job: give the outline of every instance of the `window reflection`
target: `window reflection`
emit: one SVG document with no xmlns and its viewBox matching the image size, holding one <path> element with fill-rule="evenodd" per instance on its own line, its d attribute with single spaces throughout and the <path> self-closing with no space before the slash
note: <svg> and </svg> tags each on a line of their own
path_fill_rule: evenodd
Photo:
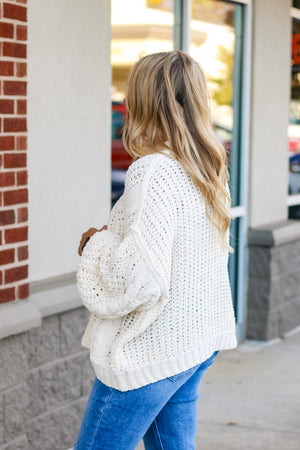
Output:
<svg viewBox="0 0 300 450">
<path fill-rule="evenodd" d="M 192 0 L 191 37 L 190 53 L 200 65 L 205 73 L 211 97 L 211 107 L 214 130 L 216 135 L 227 151 L 230 174 L 230 184 L 232 207 L 240 204 L 240 183 L 239 179 L 240 149 L 240 103 L 242 59 L 243 17 L 241 5 L 215 0 Z M 231 243 L 236 249 L 235 253 L 230 255 L 229 260 L 230 279 L 232 295 L 236 311 L 237 310 L 238 284 L 238 277 L 237 273 L 238 261 L 238 245 L 240 233 L 240 219 L 232 220 L 230 229 Z"/>
<path fill-rule="evenodd" d="M 127 79 L 132 65 L 144 55 L 164 51 L 169 51 L 173 49 L 174 5 L 174 0 L 112 0 L 112 37 L 111 48 L 112 82 L 111 96 L 112 100 L 112 203 L 113 205 L 123 192 L 126 171 L 131 162 L 131 158 L 123 147 L 121 139 L 122 129 L 126 112 L 126 108 L 123 102 L 125 95 Z"/>
<path fill-rule="evenodd" d="M 112 0 L 112 35 L 111 52 L 112 74 L 112 97 L 114 101 L 122 101 L 125 95 L 126 83 L 130 69 L 135 62 L 147 54 L 163 51 L 169 51 L 173 49 L 173 27 L 174 23 L 173 6 L 173 1 L 151 0 Z"/>
<path fill-rule="evenodd" d="M 125 172 L 132 160 L 123 147 L 121 142 L 122 124 L 126 113 L 126 109 L 123 103 L 129 71 L 134 63 L 144 55 L 161 51 L 168 51 L 174 49 L 174 0 L 132 0 L 124 2 L 124 0 L 112 0 L 112 41 L 111 46 L 112 82 L 112 204 L 116 201 L 122 191 L 122 184 L 125 178 Z M 234 124 L 237 129 L 240 124 L 234 122 L 234 101 L 233 97 L 236 57 L 236 37 L 237 33 L 236 18 L 237 5 L 217 0 L 192 0 L 191 40 L 190 53 L 200 64 L 205 73 L 211 95 L 211 105 L 214 127 L 216 135 L 227 151 L 229 163 L 233 159 L 237 160 L 233 153 L 239 149 L 233 148 Z M 238 204 L 238 187 L 234 188 L 233 205 Z M 231 179 L 235 185 L 235 176 L 232 172 Z M 236 92 L 240 88 L 235 86 Z"/>
<path fill-rule="evenodd" d="M 230 169 L 232 207 L 240 204 L 240 132 L 242 55 L 243 41 L 243 5 L 217 0 L 192 0 L 192 17 L 190 27 L 190 53 L 201 66 L 205 73 L 211 96 L 211 106 L 215 133 L 227 151 Z M 126 109 L 123 102 L 130 68 L 142 56 L 156 52 L 173 50 L 174 46 L 174 0 L 112 0 L 112 42 L 111 46 L 112 82 L 112 206 L 123 192 L 126 170 L 132 161 L 122 145 L 121 136 Z M 230 280 L 233 299 L 237 308 L 238 276 L 237 272 L 239 252 L 240 218 L 232 221 L 230 232 L 233 244 L 236 248 L 235 253 L 230 255 L 229 262 Z"/>
<path fill-rule="evenodd" d="M 236 5 L 214 0 L 192 0 L 191 43 L 190 51 L 195 60 L 200 64 L 206 75 L 211 96 L 211 106 L 215 133 L 227 151 L 229 160 L 231 155 L 233 127 L 233 88 L 234 66 L 235 38 L 234 17 Z"/>
<path fill-rule="evenodd" d="M 289 168 L 289 195 L 295 195 L 300 194 L 300 21 L 293 19 L 292 28 L 291 64 L 291 90 L 289 114 L 289 125 L 288 130 L 289 144 L 288 148 Z M 300 219 L 300 205 L 289 207 L 289 218 Z"/>
</svg>

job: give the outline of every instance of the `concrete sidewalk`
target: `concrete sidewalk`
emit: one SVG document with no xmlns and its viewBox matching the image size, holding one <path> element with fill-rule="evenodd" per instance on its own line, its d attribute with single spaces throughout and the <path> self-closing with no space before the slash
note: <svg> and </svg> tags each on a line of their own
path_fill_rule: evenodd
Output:
<svg viewBox="0 0 300 450">
<path fill-rule="evenodd" d="M 208 369 L 200 385 L 200 396 L 198 400 L 198 426 L 196 444 L 196 450 L 300 450 L 300 330 L 282 339 L 270 344 L 255 343 L 251 341 L 243 343 L 234 351 L 223 351 L 217 357 L 212 367 Z M 141 443 L 136 450 L 141 450 L 145 447 Z"/>
</svg>

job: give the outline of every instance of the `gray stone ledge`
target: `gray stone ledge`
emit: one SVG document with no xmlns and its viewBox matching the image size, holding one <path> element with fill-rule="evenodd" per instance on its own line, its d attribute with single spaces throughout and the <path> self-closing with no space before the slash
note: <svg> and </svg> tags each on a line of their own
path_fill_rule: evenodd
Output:
<svg viewBox="0 0 300 450">
<path fill-rule="evenodd" d="M 62 286 L 38 292 L 30 295 L 29 302 L 37 308 L 43 318 L 55 314 L 76 308 L 82 306 L 82 302 L 80 299 L 78 291 L 76 284 L 71 285 Z"/>
<path fill-rule="evenodd" d="M 47 290 L 64 286 L 69 285 L 75 284 L 76 282 L 76 273 L 74 272 L 69 272 L 71 273 L 67 273 L 53 277 L 47 278 L 48 279 L 37 280 L 30 283 L 30 293 L 33 294 Z"/>
<path fill-rule="evenodd" d="M 248 246 L 258 246 L 271 247 L 295 241 L 300 239 L 300 221 L 296 220 L 286 220 L 284 221 L 278 222 L 255 228 L 249 228 L 248 233 Z"/>
<path fill-rule="evenodd" d="M 5 303 L 0 305 L 0 339 L 32 329 L 32 328 L 41 326 L 42 319 L 49 316 L 74 309 L 82 306 L 82 302 L 80 298 L 76 283 L 75 273 L 71 273 L 50 279 L 33 282 L 30 286 L 30 295 L 28 299 Z"/>
<path fill-rule="evenodd" d="M 8 336 L 26 331 L 32 328 L 41 326 L 42 318 L 40 311 L 32 304 L 27 300 L 20 300 L 17 301 L 1 305 L 0 312 L 0 337 L 1 339 Z"/>
</svg>

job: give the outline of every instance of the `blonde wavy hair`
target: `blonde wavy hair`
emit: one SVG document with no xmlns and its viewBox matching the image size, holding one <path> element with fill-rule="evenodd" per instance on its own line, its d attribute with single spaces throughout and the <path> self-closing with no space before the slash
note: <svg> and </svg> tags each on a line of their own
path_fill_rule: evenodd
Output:
<svg viewBox="0 0 300 450">
<path fill-rule="evenodd" d="M 163 151 L 166 147 L 166 141 L 173 158 L 179 160 L 194 182 L 200 189 L 205 201 L 207 218 L 218 228 L 223 246 L 232 251 L 227 242 L 227 234 L 231 220 L 230 209 L 231 202 L 227 187 L 228 175 L 226 152 L 224 148 L 215 136 L 213 131 L 209 103 L 209 97 L 205 77 L 200 67 L 193 58 L 183 51 L 171 51 L 148 55 L 139 60 L 133 67 L 130 73 L 127 86 L 126 100 L 127 112 L 123 133 L 123 144 L 128 153 L 135 159 L 148 154 Z"/>
</svg>

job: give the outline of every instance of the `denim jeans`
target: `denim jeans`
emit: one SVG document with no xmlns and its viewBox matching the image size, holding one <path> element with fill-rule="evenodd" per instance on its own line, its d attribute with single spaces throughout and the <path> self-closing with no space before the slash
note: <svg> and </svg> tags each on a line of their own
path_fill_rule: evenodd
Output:
<svg viewBox="0 0 300 450">
<path fill-rule="evenodd" d="M 145 450 L 186 450 L 195 449 L 195 440 L 197 421 L 197 403 L 199 383 L 206 369 L 213 363 L 218 351 L 205 361 L 181 373 L 158 381 L 136 389 L 123 392 L 107 386 L 96 378 L 92 388 L 81 425 L 77 442 L 74 446 L 74 450 L 134 450 L 143 438 Z"/>
</svg>

